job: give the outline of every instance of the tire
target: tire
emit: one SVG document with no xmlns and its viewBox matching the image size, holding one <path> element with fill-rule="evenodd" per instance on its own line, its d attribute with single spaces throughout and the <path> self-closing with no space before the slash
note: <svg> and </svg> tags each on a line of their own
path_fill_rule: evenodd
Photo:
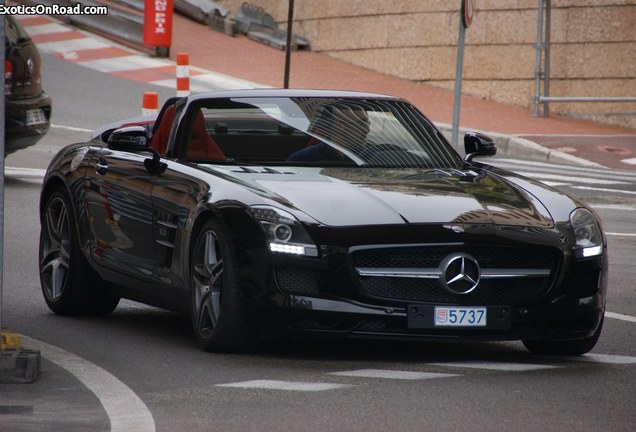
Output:
<svg viewBox="0 0 636 432">
<path fill-rule="evenodd" d="M 215 220 L 210 220 L 198 231 L 194 248 L 191 255 L 190 272 L 191 306 L 191 317 L 195 337 L 204 350 L 214 352 L 246 352 L 254 349 L 258 339 L 248 322 L 240 291 L 236 258 L 231 245 L 227 239 L 219 222 Z"/>
<path fill-rule="evenodd" d="M 80 250 L 75 218 L 67 197 L 63 189 L 58 188 L 47 199 L 41 217 L 42 223 L 39 246 L 39 261 L 41 288 L 48 307 L 55 313 L 61 315 L 106 315 L 113 311 L 119 302 L 119 298 L 108 294 L 105 289 L 105 285 L 91 268 Z"/>
<path fill-rule="evenodd" d="M 596 344 L 601 334 L 604 320 L 604 316 L 602 316 L 598 327 L 594 334 L 587 338 L 572 340 L 524 340 L 522 341 L 524 345 L 532 354 L 543 355 L 558 355 L 575 356 L 582 355 L 592 350 Z"/>
</svg>

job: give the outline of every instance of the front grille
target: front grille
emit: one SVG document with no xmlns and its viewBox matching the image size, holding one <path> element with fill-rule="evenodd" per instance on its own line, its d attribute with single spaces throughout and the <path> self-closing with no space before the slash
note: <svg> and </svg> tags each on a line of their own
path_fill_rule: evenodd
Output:
<svg viewBox="0 0 636 432">
<path fill-rule="evenodd" d="M 573 270 L 570 277 L 564 282 L 563 289 L 565 294 L 572 298 L 581 298 L 593 296 L 598 292 L 600 284 L 599 285 L 600 270 L 596 269 L 597 270 L 590 270 L 578 272 Z"/>
<path fill-rule="evenodd" d="M 313 295 L 317 295 L 319 292 L 318 273 L 312 270 L 297 268 L 283 268 L 275 270 L 276 279 L 281 290 L 290 294 Z"/>
<path fill-rule="evenodd" d="M 482 268 L 514 268 L 519 269 L 542 268 L 552 268 L 556 260 L 556 251 L 552 249 L 524 249 L 500 247 L 474 247 L 452 246 L 433 246 L 429 247 L 387 248 L 359 250 L 352 253 L 352 262 L 354 267 L 368 267 L 372 268 L 393 267 L 401 268 L 420 267 L 438 267 L 441 261 L 450 254 L 456 252 L 462 252 L 467 253 L 474 257 Z"/>
<path fill-rule="evenodd" d="M 413 302 L 427 302 L 443 304 L 474 305 L 508 305 L 535 300 L 546 293 L 546 278 L 519 279 L 505 280 L 482 280 L 476 290 L 466 295 L 452 294 L 441 287 L 437 279 L 420 279 L 377 277 L 360 278 L 360 284 L 363 294 L 375 298 Z"/>
<path fill-rule="evenodd" d="M 536 277 L 522 277 L 495 279 L 482 279 L 475 290 L 467 294 L 454 294 L 443 288 L 437 278 L 419 278 L 383 276 L 357 276 L 358 287 L 361 294 L 371 298 L 407 302 L 425 302 L 443 304 L 474 305 L 514 305 L 539 299 L 547 293 L 551 286 L 559 261 L 558 251 L 553 249 L 527 249 L 491 247 L 432 246 L 430 247 L 390 248 L 362 250 L 352 252 L 352 263 L 354 268 L 377 269 L 438 269 L 442 260 L 450 254 L 459 252 L 468 254 L 475 258 L 482 269 L 501 270 L 520 270 L 539 269 L 550 270 L 546 276 Z"/>
</svg>

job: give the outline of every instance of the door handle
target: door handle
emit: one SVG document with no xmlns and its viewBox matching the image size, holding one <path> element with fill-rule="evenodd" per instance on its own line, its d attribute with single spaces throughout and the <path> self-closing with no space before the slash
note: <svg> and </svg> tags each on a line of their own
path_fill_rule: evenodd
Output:
<svg viewBox="0 0 636 432">
<path fill-rule="evenodd" d="M 100 159 L 99 162 L 97 162 L 95 166 L 95 170 L 98 175 L 105 175 L 108 169 L 108 165 L 106 161 L 104 159 Z"/>
</svg>

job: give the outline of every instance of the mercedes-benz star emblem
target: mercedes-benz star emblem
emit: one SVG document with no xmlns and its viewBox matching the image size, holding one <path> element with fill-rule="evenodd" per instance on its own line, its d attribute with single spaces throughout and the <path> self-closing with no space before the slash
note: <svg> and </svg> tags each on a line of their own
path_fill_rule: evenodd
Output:
<svg viewBox="0 0 636 432">
<path fill-rule="evenodd" d="M 440 264 L 440 268 L 441 274 L 439 280 L 441 287 L 454 294 L 467 294 L 471 292 L 478 286 L 480 279 L 480 268 L 478 263 L 471 255 L 464 253 L 454 253 L 445 257 Z"/>
</svg>

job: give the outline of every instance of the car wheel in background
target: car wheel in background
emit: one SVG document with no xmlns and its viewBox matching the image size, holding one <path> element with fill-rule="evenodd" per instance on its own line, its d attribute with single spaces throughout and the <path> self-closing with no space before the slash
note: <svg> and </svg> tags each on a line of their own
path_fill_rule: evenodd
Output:
<svg viewBox="0 0 636 432">
<path fill-rule="evenodd" d="M 582 355 L 592 350 L 598 341 L 602 331 L 604 318 L 602 315 L 598 328 L 592 336 L 585 338 L 574 340 L 524 340 L 522 341 L 524 345 L 531 353 L 541 355 L 545 354 L 550 355 L 569 355 L 571 356 Z"/>
<path fill-rule="evenodd" d="M 71 207 L 63 190 L 58 188 L 49 196 L 43 209 L 39 251 L 40 278 L 42 291 L 48 307 L 57 314 L 64 315 L 106 315 L 113 311 L 117 305 L 120 299 L 107 293 L 101 280 L 90 268 L 85 258 L 81 253 L 77 237 L 76 224 Z"/>
</svg>

